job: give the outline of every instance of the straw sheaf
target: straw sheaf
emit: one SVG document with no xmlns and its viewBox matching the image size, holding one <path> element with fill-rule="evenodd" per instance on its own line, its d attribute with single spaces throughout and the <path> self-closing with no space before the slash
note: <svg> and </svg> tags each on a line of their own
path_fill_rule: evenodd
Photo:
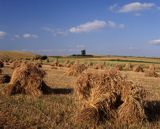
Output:
<svg viewBox="0 0 160 129">
<path fill-rule="evenodd" d="M 38 96 L 41 95 L 42 91 L 41 93 L 41 89 L 43 82 L 43 78 L 45 74 L 45 72 L 37 67 L 35 64 L 29 63 L 25 64 L 27 63 L 22 63 L 20 66 L 15 69 L 12 75 L 12 76 L 11 80 L 9 84 L 6 88 L 4 92 L 4 93 L 9 95 L 14 94 L 20 93 L 29 94 L 34 96 Z"/>
<path fill-rule="evenodd" d="M 135 65 L 133 68 L 133 71 L 136 72 L 144 72 L 143 68 L 141 68 L 143 67 L 139 65 Z"/>
<path fill-rule="evenodd" d="M 87 69 L 87 68 L 88 67 L 83 64 L 76 63 L 70 67 L 67 74 L 70 76 L 77 76 L 81 74 L 81 73 Z"/>
<path fill-rule="evenodd" d="M 143 105 L 137 100 L 135 99 L 131 96 L 129 96 L 119 108 L 118 115 L 118 121 L 122 124 L 127 124 L 131 125 L 134 124 L 141 123 L 146 119 L 146 115 L 145 114 Z"/>
<path fill-rule="evenodd" d="M 129 71 L 131 71 L 133 67 L 130 63 L 127 63 L 124 68 L 124 70 Z"/>
<path fill-rule="evenodd" d="M 83 106 L 83 107 L 80 113 L 79 112 L 78 118 L 82 116 L 81 120 L 87 120 L 85 119 L 86 117 L 89 122 L 91 120 L 96 122 L 97 123 L 104 123 L 107 121 L 113 122 L 120 121 L 124 118 L 127 124 L 139 123 L 145 119 L 144 109 L 143 104 L 144 106 L 144 101 L 147 94 L 143 88 L 138 84 L 135 84 L 134 82 L 127 80 L 127 78 L 123 76 L 116 70 L 109 70 L 102 72 L 98 73 L 87 72 L 87 71 L 81 74 L 77 81 L 77 88 L 76 90 L 78 94 L 78 96 L 82 96 L 79 100 Z M 134 113 L 133 111 L 137 112 L 132 120 L 131 115 Z M 125 117 L 125 113 L 127 113 L 126 115 Z M 127 112 L 124 111 L 127 110 Z M 86 115 L 85 113 L 86 110 Z"/>
</svg>

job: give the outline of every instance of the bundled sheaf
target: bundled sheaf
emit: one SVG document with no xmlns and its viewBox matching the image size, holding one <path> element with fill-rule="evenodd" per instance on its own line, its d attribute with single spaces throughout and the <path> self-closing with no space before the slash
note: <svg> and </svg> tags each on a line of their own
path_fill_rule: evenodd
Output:
<svg viewBox="0 0 160 129">
<path fill-rule="evenodd" d="M 9 95 L 16 94 L 20 93 L 27 94 L 34 96 L 40 96 L 42 93 L 41 88 L 46 84 L 43 82 L 43 78 L 45 74 L 45 72 L 39 68 L 38 68 L 36 64 L 28 63 L 22 63 L 20 66 L 15 69 L 12 75 L 11 80 L 4 90 L 3 93 Z"/>
<path fill-rule="evenodd" d="M 129 71 L 131 71 L 133 67 L 130 63 L 127 63 L 124 68 L 124 70 Z"/>
<path fill-rule="evenodd" d="M 87 66 L 85 64 L 81 64 L 77 62 L 75 64 L 70 67 L 67 74 L 70 76 L 77 76 L 87 69 Z"/>
<path fill-rule="evenodd" d="M 108 92 L 117 92 L 115 93 L 120 94 L 120 92 L 122 89 L 121 85 L 123 84 L 121 83 L 125 83 L 125 79 L 123 79 L 122 75 L 121 77 L 118 71 L 114 70 L 107 70 L 109 71 L 101 72 L 87 72 L 87 71 L 82 73 L 81 76 L 78 77 L 77 82 L 77 88 L 76 86 L 77 91 L 82 97 L 83 98 L 88 99 L 86 98 L 90 97 L 90 92 L 92 87 L 93 88 L 99 86 L 100 86 L 108 90 Z"/>
<path fill-rule="evenodd" d="M 20 66 L 22 62 L 23 61 L 13 61 L 10 66 L 11 66 L 12 69 L 14 69 Z"/>
<path fill-rule="evenodd" d="M 89 99 L 85 105 L 85 107 L 81 109 L 81 110 L 78 116 L 78 121 L 81 122 L 85 122 L 85 121 L 95 124 L 99 124 L 97 125 L 104 123 L 108 120 L 109 121 L 114 121 L 116 119 L 117 115 L 117 114 L 116 110 L 114 110 L 116 107 L 115 102 L 116 104 L 116 96 L 117 98 L 116 94 L 107 92 L 105 93 L 103 93 L 99 94 L 101 89 L 95 89 L 99 91 L 92 91 L 93 93 L 92 97 Z M 93 96 L 94 95 L 96 96 Z"/>
<path fill-rule="evenodd" d="M 145 71 L 145 76 L 148 77 L 159 77 L 159 75 L 156 71 L 155 67 L 152 63 L 152 65 L 150 65 L 148 70 Z"/>
<path fill-rule="evenodd" d="M 146 121 L 146 117 L 143 104 L 138 101 L 138 100 L 131 96 L 128 96 L 128 97 L 124 102 L 119 108 L 118 113 L 118 119 L 119 123 L 127 124 L 131 125 L 132 124 L 142 123 L 145 119 Z"/>
<path fill-rule="evenodd" d="M 81 107 L 80 112 L 78 116 L 78 120 L 85 122 L 85 121 L 94 122 L 98 124 L 103 123 L 107 121 L 113 122 L 120 121 L 124 118 L 124 122 L 120 122 L 123 124 L 133 124 L 138 123 L 142 121 L 146 118 L 144 111 L 144 99 L 146 95 L 146 93 L 144 89 L 140 86 L 126 79 L 127 78 L 123 76 L 116 70 L 109 70 L 107 71 L 98 73 L 92 72 L 84 72 L 78 77 L 76 90 L 78 94 L 78 98 L 81 103 Z M 135 114 L 133 118 L 131 116 L 135 111 Z M 125 117 L 125 113 L 127 113 L 126 115 Z M 124 111 L 127 110 L 127 112 Z"/>
<path fill-rule="evenodd" d="M 152 65 L 149 65 L 149 70 L 151 71 L 155 71 L 156 70 L 156 66 L 155 68 L 154 64 L 150 64 Z"/>
<path fill-rule="evenodd" d="M 116 64 L 115 67 L 116 70 L 121 70 L 119 71 L 123 70 L 123 66 L 120 64 Z"/>
<path fill-rule="evenodd" d="M 144 72 L 143 68 L 141 68 L 143 67 L 139 65 L 135 65 L 133 68 L 133 71 L 136 72 Z"/>
</svg>

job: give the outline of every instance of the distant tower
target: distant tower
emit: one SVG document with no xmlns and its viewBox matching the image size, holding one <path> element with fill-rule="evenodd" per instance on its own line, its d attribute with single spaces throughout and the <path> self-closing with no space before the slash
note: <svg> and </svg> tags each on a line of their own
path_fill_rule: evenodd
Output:
<svg viewBox="0 0 160 129">
<path fill-rule="evenodd" d="M 81 50 L 81 55 L 84 56 L 86 55 L 86 50 Z"/>
</svg>

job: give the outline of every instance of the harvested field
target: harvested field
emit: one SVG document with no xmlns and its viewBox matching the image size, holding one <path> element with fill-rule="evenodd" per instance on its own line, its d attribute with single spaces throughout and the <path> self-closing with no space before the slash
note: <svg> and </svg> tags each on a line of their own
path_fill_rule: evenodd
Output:
<svg viewBox="0 0 160 129">
<path fill-rule="evenodd" d="M 36 62 L 32 61 L 33 65 L 27 63 L 23 63 L 18 67 L 14 69 L 7 65 L 2 68 L 3 75 L 7 74 L 12 77 L 10 83 L 0 84 L 0 127 L 10 129 L 11 126 L 14 129 L 43 128 L 41 129 L 64 128 L 84 128 L 88 129 L 92 128 L 101 129 L 109 128 L 113 129 L 126 128 L 160 128 L 160 114 L 159 110 L 160 106 L 160 78 L 150 77 L 146 77 L 144 72 L 135 72 L 126 70 L 122 71 L 99 69 L 95 69 L 92 65 L 87 69 L 83 70 L 74 76 L 68 76 L 66 73 L 71 70 L 70 67 L 62 67 L 56 66 L 56 69 L 52 69 L 51 63 L 53 59 L 49 62 L 42 64 L 42 67 L 37 67 Z M 71 62 L 76 61 L 72 59 L 65 59 L 62 61 L 59 59 L 59 64 L 66 64 L 63 61 Z M 104 60 L 100 63 L 98 57 L 98 62 L 95 63 L 96 59 L 93 62 L 93 59 L 87 59 L 88 63 L 89 61 L 95 64 L 103 64 Z M 10 95 L 10 89 L 14 89 L 14 87 L 18 88 L 18 92 L 13 91 L 15 93 Z M 114 68 L 114 61 L 113 65 L 106 62 L 105 66 Z M 159 74 L 158 65 L 156 65 L 155 72 Z M 79 64 L 83 65 L 86 59 L 84 61 L 80 59 Z M 5 92 L 7 94 L 3 94 L 6 89 L 6 87 L 8 92 Z M 44 81 L 46 87 L 43 87 Z M 45 71 L 46 75 L 41 71 Z"/>
</svg>

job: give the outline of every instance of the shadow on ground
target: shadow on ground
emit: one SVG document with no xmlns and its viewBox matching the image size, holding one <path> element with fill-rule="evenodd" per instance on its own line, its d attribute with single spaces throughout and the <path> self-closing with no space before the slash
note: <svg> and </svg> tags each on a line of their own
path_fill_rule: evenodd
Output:
<svg viewBox="0 0 160 129">
<path fill-rule="evenodd" d="M 147 115 L 148 119 L 150 122 L 154 122 L 160 120 L 160 101 L 147 101 L 145 105 L 145 114 Z"/>
<path fill-rule="evenodd" d="M 48 86 L 44 83 L 41 88 L 41 90 L 42 90 L 44 94 L 72 94 L 74 90 L 72 89 L 74 88 L 52 88 Z"/>
</svg>

